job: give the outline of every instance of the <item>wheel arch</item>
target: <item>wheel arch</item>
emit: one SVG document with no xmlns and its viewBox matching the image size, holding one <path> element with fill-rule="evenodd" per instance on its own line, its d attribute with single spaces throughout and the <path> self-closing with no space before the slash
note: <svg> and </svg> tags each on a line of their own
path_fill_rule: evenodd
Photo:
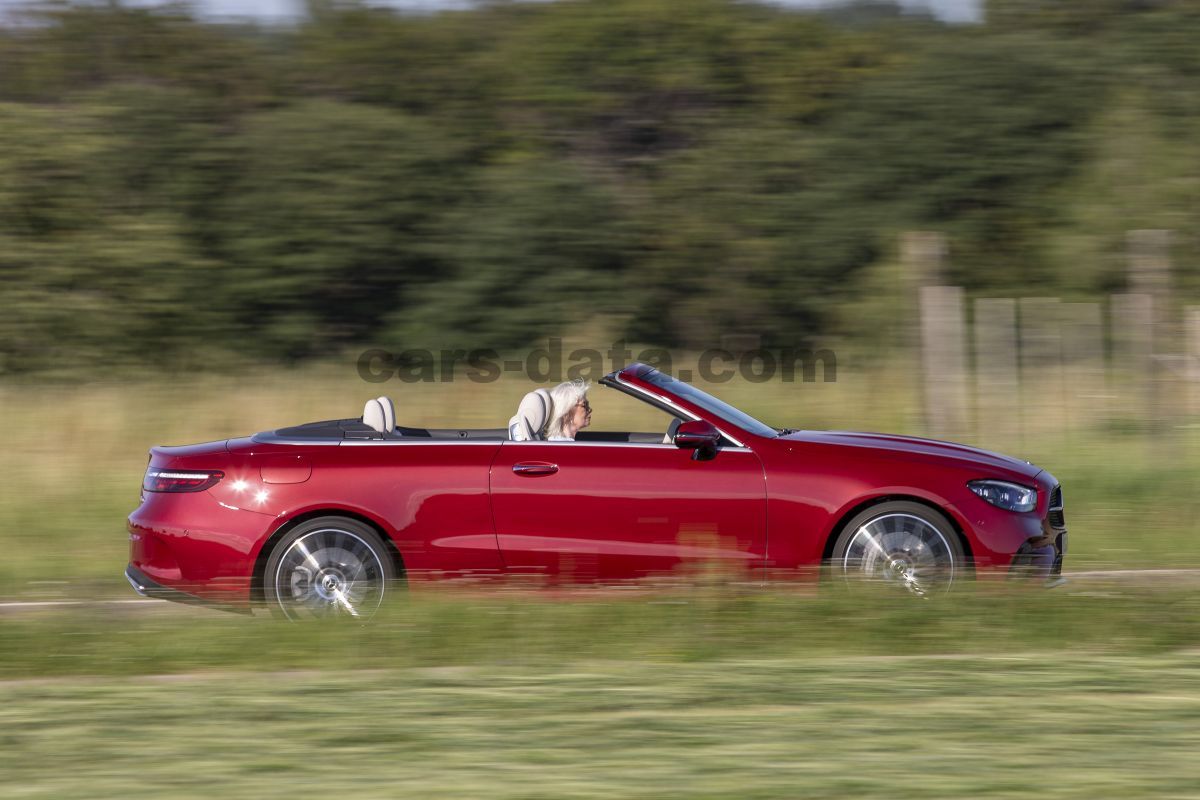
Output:
<svg viewBox="0 0 1200 800">
<path fill-rule="evenodd" d="M 943 506 L 927 498 L 912 494 L 898 493 L 889 493 L 867 498 L 853 504 L 843 512 L 827 534 L 822 551 L 822 562 L 828 562 L 832 557 L 833 548 L 839 536 L 851 520 L 863 511 L 873 506 L 894 501 L 912 502 L 926 507 L 940 515 L 953 529 L 963 550 L 969 568 L 974 570 L 974 556 L 970 541 L 956 515 Z"/>
<path fill-rule="evenodd" d="M 276 544 L 292 530 L 300 524 L 319 517 L 343 517 L 366 525 L 376 532 L 384 544 L 392 560 L 397 578 L 403 580 L 406 574 L 403 558 L 392 537 L 380 523 L 365 514 L 339 507 L 329 507 L 310 510 L 289 519 L 277 528 L 264 542 L 257 553 L 251 579 L 250 598 L 253 603 L 264 603 L 264 585 L 266 565 Z"/>
</svg>

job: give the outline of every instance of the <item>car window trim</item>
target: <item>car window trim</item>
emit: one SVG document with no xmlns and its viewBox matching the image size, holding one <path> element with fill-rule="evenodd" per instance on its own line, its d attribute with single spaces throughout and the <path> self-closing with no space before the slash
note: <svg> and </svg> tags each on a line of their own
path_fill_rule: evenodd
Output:
<svg viewBox="0 0 1200 800">
<path fill-rule="evenodd" d="M 616 389 L 669 413 L 694 421 L 702 419 L 698 415 L 681 407 L 668 398 L 627 382 L 617 373 L 601 380 L 602 385 Z M 719 425 L 713 425 L 723 438 L 734 443 L 736 448 L 750 449 L 744 442 L 729 434 Z"/>
</svg>

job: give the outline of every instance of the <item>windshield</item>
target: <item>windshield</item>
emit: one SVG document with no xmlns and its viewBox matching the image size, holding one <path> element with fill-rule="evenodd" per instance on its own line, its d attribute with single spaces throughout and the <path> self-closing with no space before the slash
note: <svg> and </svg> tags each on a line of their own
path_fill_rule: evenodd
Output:
<svg viewBox="0 0 1200 800">
<path fill-rule="evenodd" d="M 639 377 L 654 385 L 667 388 L 671 393 L 709 411 L 723 419 L 750 433 L 764 437 L 776 437 L 779 432 L 775 429 L 748 415 L 738 409 L 687 383 L 678 380 L 653 368 L 649 368 L 644 372 L 637 373 Z"/>
</svg>

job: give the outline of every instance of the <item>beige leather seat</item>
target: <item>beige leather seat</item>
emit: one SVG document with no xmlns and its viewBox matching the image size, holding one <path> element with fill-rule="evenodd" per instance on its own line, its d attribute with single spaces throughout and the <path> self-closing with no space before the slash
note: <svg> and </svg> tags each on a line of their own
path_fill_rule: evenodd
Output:
<svg viewBox="0 0 1200 800">
<path fill-rule="evenodd" d="M 365 402 L 362 421 L 373 429 L 382 433 L 389 434 L 395 430 L 396 421 L 394 404 L 389 397 L 383 396 Z"/>
<path fill-rule="evenodd" d="M 516 442 L 544 440 L 544 429 L 549 420 L 552 404 L 550 392 L 545 389 L 537 389 L 525 395 L 520 402 L 517 412 L 509 421 L 508 430 L 509 439 Z"/>
</svg>

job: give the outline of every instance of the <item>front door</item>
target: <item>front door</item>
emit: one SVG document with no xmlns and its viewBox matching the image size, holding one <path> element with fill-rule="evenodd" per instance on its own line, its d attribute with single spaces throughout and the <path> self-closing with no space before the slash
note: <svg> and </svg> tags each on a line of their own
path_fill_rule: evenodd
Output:
<svg viewBox="0 0 1200 800">
<path fill-rule="evenodd" d="M 574 442 L 505 442 L 491 468 L 490 492 L 498 545 L 509 573 L 541 575 L 568 580 L 619 580 L 713 568 L 736 574 L 761 564 L 766 557 L 765 484 L 762 466 L 756 455 L 744 447 L 723 447 L 710 460 L 693 460 L 693 451 L 665 444 L 578 441 Z"/>
</svg>

